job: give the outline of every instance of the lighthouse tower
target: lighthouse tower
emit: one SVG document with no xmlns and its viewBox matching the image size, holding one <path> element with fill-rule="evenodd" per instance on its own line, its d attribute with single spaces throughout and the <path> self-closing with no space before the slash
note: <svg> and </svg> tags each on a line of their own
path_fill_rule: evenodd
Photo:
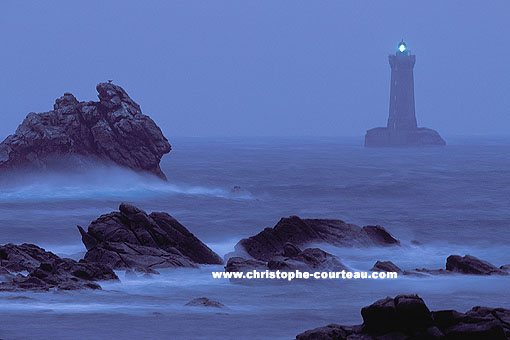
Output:
<svg viewBox="0 0 510 340">
<path fill-rule="evenodd" d="M 416 60 L 416 56 L 409 53 L 406 43 L 402 40 L 398 45 L 396 53 L 389 56 L 389 62 L 391 69 L 391 74 L 389 115 L 386 128 L 381 127 L 368 130 L 365 139 L 365 146 L 408 146 L 431 145 L 445 145 L 444 141 L 436 131 L 426 128 L 418 128 L 417 123 L 415 110 L 414 79 L 413 71 Z"/>
<path fill-rule="evenodd" d="M 414 83 L 413 69 L 415 64 L 416 58 L 414 55 L 410 55 L 407 49 L 405 42 L 401 41 L 395 55 L 389 55 L 389 62 L 391 69 L 391 81 L 390 100 L 389 115 L 387 127 L 391 131 L 417 129 L 417 123 L 415 114 Z"/>
</svg>

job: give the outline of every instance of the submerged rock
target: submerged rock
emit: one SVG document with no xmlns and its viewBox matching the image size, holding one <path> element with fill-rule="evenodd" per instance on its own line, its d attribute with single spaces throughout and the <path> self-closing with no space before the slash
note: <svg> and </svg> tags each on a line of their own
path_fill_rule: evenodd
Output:
<svg viewBox="0 0 510 340">
<path fill-rule="evenodd" d="M 122 203 L 118 212 L 114 212 L 101 216 L 90 224 L 86 233 L 82 227 L 78 226 L 84 244 L 87 249 L 84 259 L 88 262 L 96 262 L 108 265 L 115 269 L 123 269 L 130 268 L 149 273 L 155 268 L 174 267 L 195 267 L 199 264 L 223 264 L 222 259 L 169 214 L 161 212 L 155 212 L 148 214 L 142 210 L 126 203 Z"/>
<path fill-rule="evenodd" d="M 245 252 L 257 260 L 269 261 L 272 257 L 281 253 L 286 243 L 291 243 L 299 247 L 305 246 L 312 243 L 327 243 L 338 246 L 389 246 L 398 245 L 401 243 L 392 236 L 382 226 L 366 226 L 362 228 L 356 225 L 346 223 L 340 220 L 318 219 L 302 219 L 296 216 L 287 218 L 283 218 L 278 222 L 274 228 L 267 228 L 258 234 L 242 240 L 236 245 L 236 252 L 242 253 Z"/>
<path fill-rule="evenodd" d="M 510 310 L 499 308 L 475 307 L 466 313 L 461 313 L 451 310 L 446 310 L 431 312 L 421 298 L 416 295 L 400 295 L 394 298 L 389 297 L 377 301 L 371 305 L 361 309 L 364 324 L 355 326 L 344 326 L 333 324 L 307 331 L 296 336 L 296 340 L 354 340 L 358 339 L 371 340 L 423 339 L 427 340 L 437 339 L 470 340 L 510 340 Z"/>
<path fill-rule="evenodd" d="M 159 128 L 150 117 L 143 115 L 139 105 L 134 102 L 121 87 L 110 83 L 99 83 L 97 87 L 99 101 L 80 102 L 69 92 L 57 100 L 52 111 L 41 113 L 29 113 L 13 135 L 8 136 L 0 145 L 0 169 L 19 168 L 46 168 L 59 167 L 63 164 L 80 162 L 80 156 L 88 159 L 106 161 L 135 170 L 152 173 L 161 178 L 166 178 L 159 165 L 162 156 L 170 151 L 171 147 Z"/>
<path fill-rule="evenodd" d="M 2 280 L 0 284 L 0 290 L 39 290 L 46 291 L 50 289 L 68 290 L 85 289 L 102 289 L 95 281 L 112 280 L 118 280 L 118 278 L 111 268 L 99 263 L 88 263 L 82 260 L 78 262 L 74 260 L 66 258 L 62 258 L 35 245 L 31 244 L 26 244 L 18 245 L 8 244 L 0 247 L 0 272 Z M 15 274 L 23 271 L 27 271 L 29 275 Z"/>
<path fill-rule="evenodd" d="M 202 298 L 197 298 L 192 300 L 185 304 L 185 306 L 204 307 L 223 308 L 225 308 L 225 305 L 224 305 L 218 301 L 212 300 L 209 299 L 205 297 L 200 297 Z"/>
</svg>

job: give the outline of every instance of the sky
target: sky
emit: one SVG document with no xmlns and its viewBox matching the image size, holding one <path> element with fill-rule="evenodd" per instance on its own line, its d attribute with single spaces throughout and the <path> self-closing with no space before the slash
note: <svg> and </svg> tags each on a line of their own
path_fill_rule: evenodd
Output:
<svg viewBox="0 0 510 340">
<path fill-rule="evenodd" d="M 436 129 L 443 135 L 509 135 L 510 115 L 510 2 L 506 0 L 477 1 L 341 0 L 268 0 L 96 1 L 34 1 L 0 0 L 0 140 L 13 133 L 28 112 L 51 111 L 55 99 L 70 91 L 80 100 L 97 100 L 95 84 L 110 79 L 123 88 L 162 129 L 167 138 L 177 136 L 362 136 L 366 130 L 378 126 L 385 126 L 388 114 L 390 71 L 388 55 L 396 51 L 398 42 L 403 38 L 417 59 L 415 69 L 415 91 L 418 125 Z"/>
</svg>

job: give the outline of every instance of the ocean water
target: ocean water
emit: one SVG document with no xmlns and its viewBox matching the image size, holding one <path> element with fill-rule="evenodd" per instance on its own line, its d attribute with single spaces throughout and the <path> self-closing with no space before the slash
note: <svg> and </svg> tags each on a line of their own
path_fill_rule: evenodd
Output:
<svg viewBox="0 0 510 340">
<path fill-rule="evenodd" d="M 368 271 L 377 260 L 391 260 L 402 268 L 443 268 L 449 254 L 470 254 L 499 265 L 510 264 L 510 138 L 456 138 L 452 137 L 445 148 L 427 148 L 365 149 L 360 138 L 247 138 L 241 139 L 179 138 L 171 140 L 174 150 L 162 160 L 162 167 L 170 182 L 164 183 L 151 177 L 112 167 L 101 166 L 72 173 L 19 173 L 0 178 L 0 244 L 28 242 L 37 244 L 62 256 L 79 258 L 85 253 L 76 225 L 86 226 L 101 214 L 116 210 L 121 202 L 129 202 L 149 211 L 165 211 L 171 214 L 220 255 L 230 252 L 239 240 L 276 224 L 281 217 L 295 215 L 307 218 L 336 218 L 360 225 L 381 224 L 403 243 L 399 248 L 339 248 L 323 245 L 319 247 L 337 255 L 352 269 Z M 121 282 L 106 282 L 100 292 L 0 293 L 0 339 L 53 338 L 64 339 L 291 339 L 304 330 L 332 323 L 351 324 L 361 323 L 360 308 L 378 299 L 403 293 L 419 293 L 431 309 L 454 309 L 465 311 L 476 305 L 510 308 L 509 277 L 448 276 L 419 278 L 407 277 L 389 281 L 354 281 L 259 282 L 245 286 L 211 278 L 211 270 L 223 270 L 222 266 L 204 266 L 199 269 L 166 269 L 150 277 L 125 277 L 123 272 L 118 272 Z M 185 302 L 203 295 L 227 305 L 225 309 L 185 307 Z M 241 186 L 240 192 L 231 192 L 233 186 Z M 410 244 L 415 239 L 420 245 Z"/>
</svg>

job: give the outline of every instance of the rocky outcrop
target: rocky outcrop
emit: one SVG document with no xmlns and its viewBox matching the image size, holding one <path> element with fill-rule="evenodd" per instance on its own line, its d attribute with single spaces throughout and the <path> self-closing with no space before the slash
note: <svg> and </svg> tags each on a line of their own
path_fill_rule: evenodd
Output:
<svg viewBox="0 0 510 340">
<path fill-rule="evenodd" d="M 397 131 L 384 127 L 377 127 L 367 131 L 365 137 L 365 147 L 380 147 L 403 146 L 443 146 L 447 144 L 437 131 L 427 128 L 418 128 L 407 130 Z"/>
<path fill-rule="evenodd" d="M 507 273 L 505 271 L 496 267 L 487 261 L 481 260 L 475 257 L 470 255 L 466 255 L 462 257 L 458 255 L 452 255 L 447 258 L 446 266 L 446 270 L 448 271 L 465 274 L 484 275 L 491 275 L 495 274 L 500 275 L 504 275 Z"/>
<path fill-rule="evenodd" d="M 509 272 L 503 266 L 499 268 L 488 262 L 469 255 L 462 257 L 458 255 L 450 255 L 447 259 L 445 269 L 428 269 L 424 268 L 415 270 L 418 272 L 433 274 L 452 274 L 456 273 L 459 274 L 482 275 L 509 275 Z"/>
<path fill-rule="evenodd" d="M 262 271 L 267 270 L 267 263 L 263 261 L 246 259 L 241 257 L 232 257 L 229 258 L 225 267 L 225 272 L 246 272 L 255 270 Z"/>
<path fill-rule="evenodd" d="M 416 295 L 401 295 L 394 298 L 387 297 L 361 309 L 364 324 L 355 326 L 343 326 L 335 324 L 307 331 L 297 336 L 296 340 L 393 340 L 429 339 L 464 340 L 510 340 L 510 310 L 499 308 L 475 307 L 466 313 L 461 313 L 451 310 L 446 310 L 431 312 L 421 298 Z"/>
<path fill-rule="evenodd" d="M 403 270 L 390 261 L 377 261 L 374 265 L 370 270 L 370 271 L 381 272 L 395 272 L 401 274 L 405 273 L 404 272 Z"/>
<path fill-rule="evenodd" d="M 400 275 L 425 277 L 427 275 L 423 273 L 412 271 L 403 270 L 392 262 L 390 261 L 377 261 L 374 265 L 370 270 L 370 271 L 377 272 L 387 272 L 396 273 Z"/>
<path fill-rule="evenodd" d="M 29 113 L 13 135 L 8 136 L 0 145 L 0 169 L 19 168 L 51 168 L 80 162 L 81 158 L 111 162 L 138 171 L 150 172 L 162 178 L 166 178 L 159 165 L 162 156 L 170 151 L 171 147 L 158 126 L 148 116 L 143 115 L 139 105 L 134 102 L 121 87 L 110 83 L 99 83 L 97 87 L 99 101 L 79 102 L 71 93 L 66 93 L 56 101 L 52 111 L 41 113 Z"/>
<path fill-rule="evenodd" d="M 281 253 L 286 243 L 291 243 L 299 247 L 302 247 L 312 243 L 326 243 L 338 246 L 388 246 L 399 245 L 399 241 L 392 236 L 382 226 L 366 226 L 362 228 L 356 225 L 346 223 L 340 220 L 318 219 L 302 219 L 296 216 L 287 218 L 283 218 L 278 222 L 274 228 L 267 228 L 258 234 L 242 240 L 236 246 L 236 252 L 241 253 L 245 252 L 255 259 L 265 261 L 269 261 L 272 257 Z"/>
<path fill-rule="evenodd" d="M 280 255 L 276 255 L 269 260 L 267 266 L 269 270 L 292 271 L 298 270 L 303 271 L 338 271 L 347 270 L 347 267 L 343 265 L 337 257 L 318 248 L 308 248 L 303 251 L 288 242 L 284 247 L 284 252 Z"/>
<path fill-rule="evenodd" d="M 118 212 L 114 212 L 101 216 L 90 224 L 87 232 L 78 225 L 87 252 L 84 258 L 87 262 L 105 263 L 115 269 L 125 269 L 130 268 L 142 271 L 149 272 L 156 268 L 173 267 L 195 267 L 199 264 L 222 264 L 223 262 L 220 257 L 204 244 L 169 214 L 161 212 L 155 212 L 148 214 L 142 210 L 126 203 L 121 203 Z"/>
<path fill-rule="evenodd" d="M 228 260 L 224 270 L 227 272 L 247 272 L 255 270 L 260 272 L 268 270 L 271 271 L 297 271 L 306 272 L 327 271 L 338 272 L 348 269 L 337 257 L 318 248 L 309 248 L 302 251 L 293 244 L 287 243 L 281 253 L 274 256 L 267 262 L 259 260 L 246 259 L 241 257 L 233 257 Z"/>
<path fill-rule="evenodd" d="M 202 298 L 197 298 L 192 300 L 185 304 L 185 306 L 198 307 L 206 307 L 221 308 L 225 308 L 225 305 L 218 301 L 213 300 L 209 300 L 211 299 L 204 297 L 200 297 Z"/>
<path fill-rule="evenodd" d="M 15 244 L 7 244 L 0 247 L 0 291 L 28 290 L 47 291 L 51 289 L 67 290 L 88 289 L 102 289 L 95 281 L 112 280 L 118 280 L 118 278 L 111 268 L 99 263 L 88 263 L 82 260 L 79 262 L 66 258 L 62 258 L 35 245 L 31 244 L 13 245 Z M 29 273 L 25 275 L 18 272 L 26 272 Z"/>
</svg>

